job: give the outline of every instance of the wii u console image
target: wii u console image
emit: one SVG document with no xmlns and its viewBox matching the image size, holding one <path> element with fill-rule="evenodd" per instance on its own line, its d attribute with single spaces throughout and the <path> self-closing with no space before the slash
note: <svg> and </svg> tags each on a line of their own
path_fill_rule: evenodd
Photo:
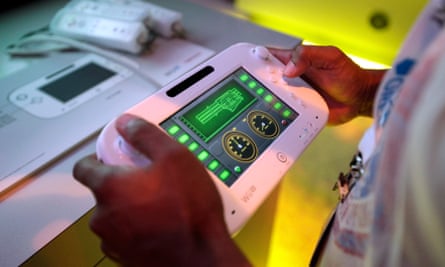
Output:
<svg viewBox="0 0 445 267">
<path fill-rule="evenodd" d="M 290 84 L 281 76 L 284 65 L 271 55 L 265 47 L 247 43 L 238 43 L 228 48 L 131 108 L 125 112 L 134 115 L 156 124 L 175 140 L 186 146 L 203 164 L 216 184 L 223 201 L 225 219 L 229 230 L 232 235 L 238 232 L 278 184 L 287 171 L 327 123 L 328 115 L 328 108 L 321 96 L 301 79 L 296 79 Z M 97 143 L 97 157 L 107 164 L 148 166 L 151 161 L 136 151 L 121 138 L 115 128 L 113 120 L 100 133 Z"/>
<path fill-rule="evenodd" d="M 76 60 L 67 66 L 49 75 L 41 77 L 13 91 L 9 96 L 9 101 L 19 107 L 40 118 L 53 118 L 64 114 L 102 93 L 133 75 L 133 72 L 112 61 L 94 54 L 89 54 Z"/>
</svg>

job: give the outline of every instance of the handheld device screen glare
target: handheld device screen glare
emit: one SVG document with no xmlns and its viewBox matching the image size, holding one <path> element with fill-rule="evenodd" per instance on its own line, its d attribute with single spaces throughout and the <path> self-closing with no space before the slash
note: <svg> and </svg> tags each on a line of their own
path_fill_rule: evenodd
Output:
<svg viewBox="0 0 445 267">
<path fill-rule="evenodd" d="M 179 142 L 187 146 L 207 168 L 228 186 L 232 185 L 241 175 L 281 133 L 284 129 L 298 117 L 298 113 L 287 105 L 243 68 L 240 68 L 234 72 L 166 120 L 160 124 L 164 130 Z"/>
</svg>

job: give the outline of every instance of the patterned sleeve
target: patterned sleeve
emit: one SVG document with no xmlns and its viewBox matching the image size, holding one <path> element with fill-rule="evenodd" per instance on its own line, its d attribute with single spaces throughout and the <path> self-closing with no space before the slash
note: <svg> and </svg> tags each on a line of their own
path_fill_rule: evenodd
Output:
<svg viewBox="0 0 445 267">
<path fill-rule="evenodd" d="M 445 48 L 445 33 L 443 29 L 439 36 L 426 52 L 421 64 L 414 75 L 422 86 L 417 89 L 422 91 L 422 95 L 413 112 L 413 116 L 407 128 L 407 136 L 402 160 L 398 174 L 399 175 L 394 212 L 394 219 L 395 231 L 393 238 L 390 255 L 393 266 L 443 266 L 445 262 Z"/>
</svg>

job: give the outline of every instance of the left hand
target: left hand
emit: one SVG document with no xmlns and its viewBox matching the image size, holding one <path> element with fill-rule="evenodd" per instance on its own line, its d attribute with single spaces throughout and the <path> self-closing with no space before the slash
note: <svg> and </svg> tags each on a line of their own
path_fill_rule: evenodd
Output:
<svg viewBox="0 0 445 267">
<path fill-rule="evenodd" d="M 90 188 L 98 203 L 90 223 L 91 229 L 102 239 L 102 250 L 107 256 L 124 265 L 139 266 L 230 266 L 238 260 L 248 266 L 247 261 L 231 239 L 225 224 L 221 199 L 211 178 L 203 166 L 187 148 L 173 140 L 157 127 L 142 120 L 129 115 L 124 115 L 117 120 L 117 129 L 121 136 L 137 150 L 152 160 L 152 164 L 146 168 L 127 166 L 111 166 L 100 163 L 93 155 L 80 160 L 74 167 L 73 174 L 78 181 Z"/>
</svg>

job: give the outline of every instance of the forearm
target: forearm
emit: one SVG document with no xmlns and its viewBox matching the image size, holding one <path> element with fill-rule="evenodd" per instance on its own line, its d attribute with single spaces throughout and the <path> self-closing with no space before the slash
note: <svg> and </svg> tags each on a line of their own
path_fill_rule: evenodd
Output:
<svg viewBox="0 0 445 267">
<path fill-rule="evenodd" d="M 202 243 L 204 248 L 202 251 L 206 255 L 201 255 L 205 259 L 202 266 L 230 267 L 250 267 L 252 266 L 248 260 L 230 236 L 227 231 L 225 225 L 216 226 L 217 222 L 214 224 L 205 224 L 200 230 L 200 234 L 202 237 Z"/>
<path fill-rule="evenodd" d="M 372 117 L 373 113 L 373 108 L 377 91 L 382 80 L 387 70 L 365 70 L 366 74 L 365 85 L 364 83 L 363 89 L 360 105 L 358 109 L 358 115 L 361 116 Z"/>
</svg>

